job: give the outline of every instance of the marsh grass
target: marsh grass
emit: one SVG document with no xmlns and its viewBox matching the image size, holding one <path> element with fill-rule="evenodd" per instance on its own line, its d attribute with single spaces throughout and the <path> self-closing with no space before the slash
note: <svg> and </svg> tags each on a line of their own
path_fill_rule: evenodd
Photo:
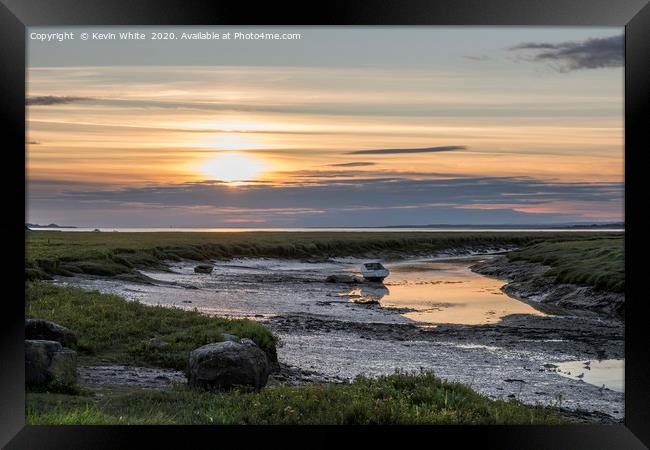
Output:
<svg viewBox="0 0 650 450">
<path fill-rule="evenodd" d="M 43 282 L 29 282 L 26 286 L 25 316 L 52 320 L 74 331 L 78 339 L 77 349 L 81 355 L 116 363 L 153 365 L 181 370 L 185 368 L 189 351 L 205 344 L 223 340 L 223 332 L 252 339 L 271 359 L 275 361 L 277 339 L 261 324 L 247 319 L 228 319 L 203 315 L 198 312 L 160 306 L 149 306 L 133 301 L 128 301 L 118 296 L 89 291 L 74 287 L 65 287 Z M 165 346 L 153 345 L 148 341 L 155 337 Z"/>
<path fill-rule="evenodd" d="M 540 263 L 552 267 L 548 274 L 554 276 L 558 282 L 580 284 L 593 286 L 597 289 L 623 293 L 625 286 L 624 240 L 622 236 L 601 236 L 589 239 L 539 242 L 509 253 L 508 258 L 513 261 L 522 260 Z"/>
<path fill-rule="evenodd" d="M 166 269 L 165 261 L 225 259 L 240 257 L 262 257 L 292 259 L 320 259 L 349 256 L 366 257 L 428 255 L 447 250 L 455 250 L 520 246 L 542 241 L 565 239 L 569 236 L 574 240 L 593 237 L 591 233 L 479 232 L 305 232 L 296 233 L 286 232 L 154 232 L 150 233 L 102 232 L 27 231 L 26 236 L 26 274 L 28 279 L 41 279 L 56 275 L 69 276 L 79 274 L 113 277 L 145 281 L 134 269 Z"/>
<path fill-rule="evenodd" d="M 125 388 L 102 388 L 101 396 L 89 393 L 87 387 L 67 392 L 28 392 L 27 397 L 27 423 L 34 424 L 553 424 L 566 422 L 550 408 L 524 405 L 516 400 L 490 399 L 461 384 L 443 382 L 428 371 L 416 374 L 397 373 L 373 379 L 360 377 L 350 384 L 267 387 L 258 392 L 245 391 L 209 392 L 180 385 L 164 390 Z M 595 236 L 588 233 L 311 233 L 96 233 L 27 231 L 26 277 L 36 279 L 57 275 L 88 274 L 138 280 L 137 268 L 156 268 L 164 270 L 166 260 L 192 259 L 197 261 L 230 257 L 325 258 L 334 256 L 397 255 L 429 254 L 450 249 L 516 245 L 525 247 L 509 254 L 511 258 L 534 261 L 550 265 L 557 280 L 591 284 L 607 289 L 622 289 L 624 285 L 622 233 Z M 184 369 L 189 351 L 203 344 L 222 340 L 225 332 L 252 339 L 274 360 L 278 341 L 265 327 L 256 322 L 204 316 L 197 312 L 159 306 L 148 306 L 112 295 L 37 281 L 26 282 L 26 316 L 52 320 L 73 330 L 78 338 L 77 350 L 84 358 L 97 362 L 155 366 Z M 149 343 L 151 337 L 166 345 Z"/>
<path fill-rule="evenodd" d="M 492 400 L 461 384 L 442 381 L 429 372 L 414 373 L 397 373 L 372 379 L 359 377 L 351 384 L 332 384 L 265 388 L 258 392 L 243 391 L 213 392 L 192 389 L 184 385 L 177 385 L 170 389 L 160 391 L 150 390 L 118 389 L 94 397 L 70 396 L 58 394 L 27 394 L 27 422 L 31 424 L 556 424 L 565 422 L 552 409 L 540 406 L 527 406 L 515 400 Z"/>
</svg>

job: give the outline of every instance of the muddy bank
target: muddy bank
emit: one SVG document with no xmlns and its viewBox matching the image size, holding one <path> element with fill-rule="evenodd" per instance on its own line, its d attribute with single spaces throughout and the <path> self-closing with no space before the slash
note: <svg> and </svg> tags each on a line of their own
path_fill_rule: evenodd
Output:
<svg viewBox="0 0 650 450">
<path fill-rule="evenodd" d="M 187 378 L 185 372 L 169 369 L 150 367 L 142 367 L 123 365 L 87 365 L 78 367 L 78 374 L 81 384 L 91 387 L 103 386 L 108 387 L 127 387 L 149 389 L 169 389 L 174 383 L 187 384 Z M 269 376 L 267 387 L 272 387 L 282 385 L 297 386 L 307 384 L 340 383 L 347 380 L 336 376 L 327 376 L 312 370 L 306 370 L 286 364 L 280 364 L 278 370 Z"/>
<path fill-rule="evenodd" d="M 568 312 L 579 315 L 598 315 L 624 320 L 625 301 L 624 294 L 600 290 L 587 286 L 555 282 L 554 277 L 547 274 L 551 267 L 540 264 L 522 261 L 511 261 L 505 256 L 489 259 L 471 266 L 471 270 L 480 274 L 505 280 L 509 282 L 501 289 L 510 296 L 537 305 L 542 309 L 551 312 Z"/>
<path fill-rule="evenodd" d="M 501 290 L 503 282 L 470 271 L 469 266 L 491 256 L 483 255 L 474 258 L 444 257 L 384 262 L 392 271 L 375 305 L 358 304 L 354 300 L 357 289 L 362 294 L 368 283 L 348 284 L 325 282 L 330 274 L 355 274 L 361 261 L 349 258 L 315 262 L 258 258 L 214 262 L 211 274 L 195 274 L 193 264 L 185 262 L 172 263 L 167 272 L 144 272 L 160 283 L 153 285 L 84 278 L 58 280 L 117 295 L 147 304 L 196 309 L 206 314 L 228 317 L 245 317 L 264 322 L 280 339 L 278 358 L 283 368 L 269 385 L 350 381 L 359 375 L 373 376 L 392 373 L 397 369 L 405 371 L 432 370 L 438 377 L 463 383 L 491 398 L 516 398 L 525 403 L 551 405 L 573 412 L 586 420 L 620 420 L 624 414 L 624 396 L 622 392 L 566 377 L 557 368 L 568 361 L 576 362 L 621 360 L 624 355 L 623 322 L 592 315 L 547 315 L 505 295 Z M 453 322 L 460 317 L 468 321 Z"/>
<path fill-rule="evenodd" d="M 304 334 L 315 333 L 334 333 L 339 332 L 355 335 L 358 342 L 387 340 L 401 342 L 415 341 L 424 342 L 444 341 L 479 346 L 496 346 L 509 351 L 554 353 L 557 361 L 569 358 L 597 359 L 598 360 L 622 358 L 624 346 L 624 328 L 619 321 L 599 320 L 595 321 L 590 318 L 566 316 L 550 316 L 540 317 L 523 314 L 506 316 L 499 324 L 471 325 L 443 324 L 432 327 L 424 327 L 416 323 L 365 323 L 344 321 L 304 314 L 296 314 L 284 316 L 276 316 L 263 321 L 272 331 L 283 336 L 299 331 Z"/>
<path fill-rule="evenodd" d="M 282 345 L 278 350 L 279 358 L 292 365 L 317 372 L 326 377 L 336 377 L 350 381 L 357 375 L 374 376 L 392 373 L 397 369 L 404 371 L 432 370 L 438 377 L 465 384 L 491 398 L 517 399 L 525 403 L 556 406 L 566 417 L 587 422 L 611 423 L 621 421 L 624 414 L 623 393 L 562 376 L 557 367 L 564 361 L 585 361 L 623 357 L 623 330 L 620 324 L 603 322 L 600 327 L 588 318 L 515 316 L 506 318 L 503 325 L 441 325 L 434 328 L 424 328 L 414 324 L 380 323 L 357 323 L 299 314 L 288 317 L 273 317 L 265 323 L 281 337 Z"/>
<path fill-rule="evenodd" d="M 180 383 L 186 382 L 185 376 L 182 372 L 169 369 L 148 367 L 141 367 L 122 365 L 94 365 L 92 366 L 82 366 L 78 367 L 78 375 L 81 383 L 87 385 L 125 386 L 152 389 L 161 389 L 169 387 L 175 382 Z"/>
</svg>

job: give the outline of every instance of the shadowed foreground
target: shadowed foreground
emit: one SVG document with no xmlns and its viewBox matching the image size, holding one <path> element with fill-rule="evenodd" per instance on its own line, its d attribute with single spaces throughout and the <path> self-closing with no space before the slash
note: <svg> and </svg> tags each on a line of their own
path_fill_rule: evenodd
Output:
<svg viewBox="0 0 650 450">
<path fill-rule="evenodd" d="M 108 386 L 81 386 L 65 392 L 27 392 L 27 421 L 31 424 L 377 424 L 461 424 L 547 424 L 563 422 L 550 408 L 527 406 L 515 400 L 492 400 L 461 384 L 444 382 L 427 372 L 417 374 L 398 373 L 373 379 L 357 378 L 352 384 L 344 383 L 267 387 L 258 392 L 239 390 L 224 392 L 211 392 L 179 384 L 163 390 Z M 57 321 L 75 331 L 79 340 L 78 351 L 84 364 L 99 364 L 103 362 L 127 364 L 139 363 L 159 367 L 180 367 L 191 349 L 208 342 L 221 340 L 223 331 L 249 336 L 275 357 L 276 340 L 261 324 L 245 320 L 233 320 L 203 316 L 193 311 L 149 306 L 127 301 L 117 296 L 36 282 L 28 284 L 26 314 Z M 171 346 L 164 353 L 143 347 L 142 342 L 154 335 Z"/>
<path fill-rule="evenodd" d="M 550 408 L 526 406 L 516 401 L 491 400 L 463 385 L 441 381 L 432 374 L 424 372 L 419 374 L 398 373 L 373 379 L 357 378 L 352 384 L 332 384 L 291 387 L 283 386 L 263 389 L 259 392 L 232 391 L 228 392 L 212 392 L 192 389 L 182 384 L 164 391 L 124 389 L 119 388 L 104 390 L 101 397 L 88 393 L 73 396 L 60 394 L 30 393 L 27 397 L 27 422 L 31 424 L 555 424 L 564 422 Z"/>
</svg>

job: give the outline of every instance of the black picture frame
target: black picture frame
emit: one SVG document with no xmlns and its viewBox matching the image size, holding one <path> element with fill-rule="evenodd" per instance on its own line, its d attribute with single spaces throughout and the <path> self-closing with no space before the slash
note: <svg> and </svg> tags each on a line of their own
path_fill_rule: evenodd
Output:
<svg viewBox="0 0 650 450">
<path fill-rule="evenodd" d="M 437 0 L 383 0 L 312 2 L 297 4 L 270 2 L 255 4 L 240 1 L 158 0 L 107 1 L 103 0 L 0 0 L 0 77 L 1 118 L 6 130 L 3 141 L 5 172 L 1 178 L 6 205 L 1 227 L 10 253 L 3 258 L 5 284 L 12 286 L 12 295 L 3 295 L 1 336 L 0 444 L 9 449 L 28 448 L 125 448 L 144 437 L 147 447 L 200 445 L 197 441 L 204 438 L 211 446 L 224 445 L 224 436 L 237 434 L 246 446 L 254 436 L 288 429 L 276 427 L 233 427 L 216 429 L 211 427 L 73 426 L 25 426 L 24 357 L 24 304 L 18 300 L 24 295 L 24 266 L 19 261 L 24 258 L 25 168 L 25 26 L 77 25 L 374 25 L 625 26 L 625 114 L 626 320 L 625 425 L 604 425 L 456 427 L 378 428 L 357 430 L 376 441 L 401 432 L 411 438 L 435 439 L 436 444 L 447 438 L 456 446 L 472 441 L 488 448 L 598 449 L 603 448 L 634 449 L 650 446 L 650 410 L 648 352 L 650 341 L 646 319 L 646 294 L 633 292 L 642 282 L 642 242 L 645 238 L 632 204 L 635 193 L 643 188 L 641 155 L 647 152 L 646 132 L 650 102 L 650 7 L 646 0 Z M 309 427 L 297 430 L 319 436 L 319 443 L 339 442 L 342 428 Z M 641 192 L 640 208 L 647 204 Z"/>
</svg>

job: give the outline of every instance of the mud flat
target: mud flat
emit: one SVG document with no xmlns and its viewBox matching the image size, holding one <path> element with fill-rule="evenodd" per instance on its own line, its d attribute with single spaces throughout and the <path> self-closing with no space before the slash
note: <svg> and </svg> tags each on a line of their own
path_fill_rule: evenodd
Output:
<svg viewBox="0 0 650 450">
<path fill-rule="evenodd" d="M 604 290 L 598 290 L 590 286 L 555 282 L 554 278 L 548 275 L 550 267 L 537 263 L 522 261 L 509 261 L 505 255 L 472 265 L 471 268 L 474 272 L 508 281 L 502 290 L 512 297 L 536 304 L 538 308 L 552 311 L 556 307 L 562 310 L 569 311 L 575 315 L 599 315 L 624 320 L 625 297 L 623 293 L 611 292 Z"/>
<path fill-rule="evenodd" d="M 469 268 L 489 256 L 440 256 L 384 262 L 392 272 L 383 289 L 368 283 L 325 283 L 328 274 L 356 273 L 360 260 L 345 258 L 314 262 L 272 259 L 238 259 L 215 262 L 212 274 L 195 274 L 191 263 L 171 262 L 168 272 L 142 272 L 157 282 L 149 285 L 97 278 L 60 278 L 56 281 L 116 294 L 148 304 L 158 304 L 198 310 L 205 313 L 231 317 L 246 317 L 262 321 L 281 339 L 278 356 L 282 369 L 272 383 L 290 384 L 332 382 L 344 382 L 362 374 L 371 376 L 402 371 L 433 370 L 439 377 L 461 382 L 492 398 L 516 398 L 526 403 L 556 405 L 571 417 L 589 421 L 609 422 L 623 420 L 624 394 L 605 378 L 599 378 L 600 385 L 592 384 L 563 368 L 568 363 L 585 372 L 594 361 L 623 361 L 624 327 L 620 320 L 594 314 L 580 315 L 565 309 L 551 311 L 534 309 L 535 302 L 523 303 L 501 292 L 504 282 L 473 272 Z M 354 302 L 365 290 L 377 297 L 377 302 L 370 304 Z M 613 376 L 622 379 L 622 369 Z"/>
</svg>

